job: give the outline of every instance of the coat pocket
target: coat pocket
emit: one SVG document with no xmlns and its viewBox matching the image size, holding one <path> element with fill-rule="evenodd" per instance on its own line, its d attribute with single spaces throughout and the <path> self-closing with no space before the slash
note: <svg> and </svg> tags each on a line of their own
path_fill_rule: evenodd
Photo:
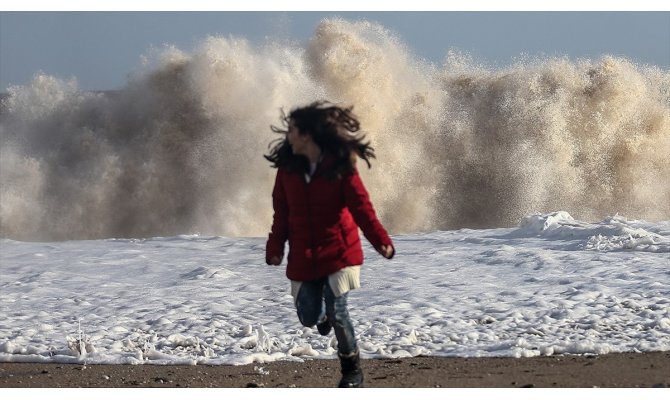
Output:
<svg viewBox="0 0 670 400">
<path fill-rule="evenodd" d="M 339 223 L 339 235 L 343 245 L 344 245 L 345 248 L 349 246 L 350 245 L 347 235 L 348 237 L 347 232 L 345 228 L 342 223 Z"/>
</svg>

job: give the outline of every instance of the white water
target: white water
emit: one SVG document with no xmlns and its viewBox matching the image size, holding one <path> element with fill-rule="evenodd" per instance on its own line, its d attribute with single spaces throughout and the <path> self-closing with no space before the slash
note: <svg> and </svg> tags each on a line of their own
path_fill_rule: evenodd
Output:
<svg viewBox="0 0 670 400">
<path fill-rule="evenodd" d="M 211 37 L 192 50 L 167 48 L 150 53 L 121 90 L 108 94 L 80 92 L 75 82 L 64 82 L 40 73 L 26 85 L 10 87 L 0 109 L 0 237 L 22 240 L 58 240 L 172 236 L 188 233 L 232 237 L 265 235 L 271 220 L 270 194 L 274 172 L 262 157 L 274 136 L 268 126 L 279 122 L 280 111 L 323 98 L 355 107 L 379 157 L 364 177 L 382 219 L 393 234 L 453 229 L 511 227 L 526 214 L 563 209 L 582 221 L 597 221 L 615 213 L 650 221 L 668 220 L 670 211 L 670 71 L 607 55 L 598 60 L 537 59 L 498 69 L 478 65 L 465 54 L 445 50 L 445 62 L 439 66 L 417 59 L 405 45 L 381 26 L 366 22 L 323 20 L 308 44 L 270 42 L 256 47 L 242 38 Z"/>
<path fill-rule="evenodd" d="M 398 256 L 386 261 L 367 246 L 361 288 L 350 293 L 350 310 L 363 358 L 393 358 L 423 355 L 471 357 L 493 356 L 522 357 L 557 354 L 604 354 L 612 352 L 670 351 L 670 221 L 652 223 L 616 216 L 594 224 L 577 221 L 564 212 L 528 216 L 515 228 L 445 231 L 394 236 Z M 46 362 L 122 364 L 244 364 L 260 361 L 336 358 L 334 336 L 321 337 L 315 329 L 302 327 L 298 321 L 283 268 L 264 265 L 264 238 L 229 238 L 192 235 L 160 238 L 47 242 L 0 241 L 0 362 Z"/>
</svg>

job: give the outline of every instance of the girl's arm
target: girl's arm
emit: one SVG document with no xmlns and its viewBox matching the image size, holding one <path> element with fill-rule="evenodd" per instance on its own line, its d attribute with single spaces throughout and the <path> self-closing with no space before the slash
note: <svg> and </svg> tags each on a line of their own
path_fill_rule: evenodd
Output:
<svg viewBox="0 0 670 400">
<path fill-rule="evenodd" d="M 266 245 L 266 263 L 269 265 L 279 265 L 283 257 L 285 243 L 288 238 L 288 211 L 285 193 L 279 170 L 276 176 L 275 183 L 272 195 L 274 212 L 272 225 Z"/>
<path fill-rule="evenodd" d="M 355 221 L 361 229 L 368 240 L 380 254 L 389 259 L 396 253 L 392 242 L 387 232 L 378 219 L 368 193 L 357 171 L 343 177 L 344 192 L 345 202 Z"/>
</svg>

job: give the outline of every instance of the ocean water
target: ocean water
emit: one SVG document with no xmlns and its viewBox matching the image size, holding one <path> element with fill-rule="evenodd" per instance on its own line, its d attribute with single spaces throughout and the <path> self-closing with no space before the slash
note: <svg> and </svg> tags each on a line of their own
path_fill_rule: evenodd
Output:
<svg viewBox="0 0 670 400">
<path fill-rule="evenodd" d="M 332 19 L 323 21 L 307 43 L 270 42 L 258 46 L 238 37 L 210 37 L 191 50 L 168 47 L 150 52 L 136 70 L 130 71 L 127 84 L 112 93 L 79 91 L 76 81 L 63 81 L 38 72 L 30 82 L 8 88 L 0 108 L 0 237 L 24 241 L 53 241 L 83 239 L 164 237 L 185 234 L 234 237 L 262 237 L 268 231 L 272 213 L 270 197 L 274 173 L 262 156 L 275 136 L 268 127 L 278 123 L 282 111 L 320 99 L 353 106 L 378 156 L 370 170 L 361 170 L 381 219 L 394 235 L 464 228 L 514 228 L 525 215 L 565 210 L 578 220 L 595 222 L 617 214 L 648 221 L 668 220 L 670 208 L 670 71 L 608 54 L 597 60 L 570 60 L 566 58 L 520 59 L 516 64 L 498 68 L 479 65 L 466 54 L 450 51 L 440 65 L 416 58 L 400 39 L 374 23 Z"/>
<path fill-rule="evenodd" d="M 670 222 L 649 222 L 614 216 L 594 223 L 575 220 L 566 212 L 527 215 L 515 228 L 472 229 L 393 235 L 397 255 L 387 261 L 366 244 L 361 288 L 349 293 L 349 308 L 362 358 L 397 358 L 424 355 L 454 357 L 532 357 L 546 355 L 670 351 Z M 244 364 L 282 360 L 336 359 L 336 339 L 299 324 L 284 267 L 264 265 L 265 238 L 182 235 L 169 237 L 46 242 L 0 241 L 0 362 L 53 362 L 87 364 Z"/>
</svg>

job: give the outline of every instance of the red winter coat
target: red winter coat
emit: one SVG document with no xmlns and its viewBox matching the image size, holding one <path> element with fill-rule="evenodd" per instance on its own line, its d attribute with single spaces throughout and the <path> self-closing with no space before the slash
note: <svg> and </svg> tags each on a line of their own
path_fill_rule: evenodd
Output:
<svg viewBox="0 0 670 400">
<path fill-rule="evenodd" d="M 377 218 L 367 192 L 357 171 L 340 178 L 331 178 L 326 176 L 326 172 L 333 167 L 334 157 L 324 157 L 308 184 L 302 172 L 290 172 L 282 168 L 278 170 L 273 192 L 274 217 L 266 248 L 266 261 L 269 265 L 271 258 L 275 256 L 283 258 L 285 241 L 289 240 L 289 250 L 286 274 L 289 279 L 299 281 L 315 280 L 329 275 L 348 266 L 363 264 L 363 252 L 357 227 L 361 228 L 365 236 L 377 250 L 383 245 L 392 246 L 392 242 L 384 228 Z"/>
</svg>

